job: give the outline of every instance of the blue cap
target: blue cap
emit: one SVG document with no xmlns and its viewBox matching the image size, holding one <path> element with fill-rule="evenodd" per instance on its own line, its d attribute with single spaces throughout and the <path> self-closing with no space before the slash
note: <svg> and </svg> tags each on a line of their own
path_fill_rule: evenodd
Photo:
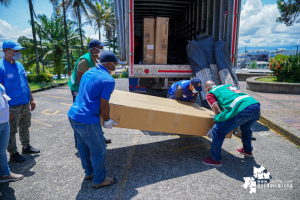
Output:
<svg viewBox="0 0 300 200">
<path fill-rule="evenodd" d="M 108 51 L 103 51 L 105 52 L 101 53 L 100 58 L 100 62 L 118 62 L 116 63 L 121 64 L 123 65 L 124 63 L 118 60 L 117 56 L 112 52 Z"/>
<path fill-rule="evenodd" d="M 92 47 L 102 46 L 106 46 L 107 44 L 101 42 L 98 40 L 94 39 L 90 41 L 88 45 L 89 49 L 94 48 Z"/>
<path fill-rule="evenodd" d="M 202 91 L 201 82 L 199 78 L 196 77 L 191 79 L 190 84 L 194 86 L 195 90 L 198 90 L 196 91 L 201 92 Z"/>
<path fill-rule="evenodd" d="M 7 40 L 3 42 L 2 48 L 3 50 L 7 48 L 12 48 L 10 49 L 16 50 L 25 49 L 25 48 L 16 43 L 11 40 Z"/>
</svg>

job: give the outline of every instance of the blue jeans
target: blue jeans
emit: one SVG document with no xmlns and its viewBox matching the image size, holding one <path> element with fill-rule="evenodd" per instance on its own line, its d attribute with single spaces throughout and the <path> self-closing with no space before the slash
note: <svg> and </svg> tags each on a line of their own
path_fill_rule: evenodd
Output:
<svg viewBox="0 0 300 200">
<path fill-rule="evenodd" d="M 87 176 L 94 175 L 93 183 L 96 185 L 101 183 L 105 181 L 106 177 L 106 171 L 104 163 L 105 163 L 105 156 L 107 152 L 106 150 L 106 146 L 103 134 L 102 127 L 100 124 L 86 124 L 77 122 L 69 118 L 70 123 L 72 128 L 74 129 L 75 135 L 77 139 L 77 144 L 78 150 L 81 160 L 83 169 L 85 170 L 85 175 Z M 90 153 L 92 156 L 92 161 L 90 158 Z"/>
<path fill-rule="evenodd" d="M 3 176 L 9 175 L 11 172 L 8 165 L 7 161 L 7 157 L 6 150 L 8 146 L 10 134 L 10 129 L 9 122 L 5 122 L 0 124 L 0 174 Z"/>
<path fill-rule="evenodd" d="M 254 104 L 247 107 L 243 110 L 236 116 L 226 121 L 222 122 L 217 122 L 214 126 L 212 130 L 212 135 L 211 154 L 212 158 L 216 161 L 220 161 L 222 160 L 221 153 L 221 148 L 226 135 L 233 130 L 239 126 L 240 126 L 242 133 L 242 139 L 243 147 L 245 152 L 252 152 L 253 148 L 251 144 L 252 136 L 252 132 L 251 127 L 260 117 L 260 105 L 258 104 Z"/>
</svg>

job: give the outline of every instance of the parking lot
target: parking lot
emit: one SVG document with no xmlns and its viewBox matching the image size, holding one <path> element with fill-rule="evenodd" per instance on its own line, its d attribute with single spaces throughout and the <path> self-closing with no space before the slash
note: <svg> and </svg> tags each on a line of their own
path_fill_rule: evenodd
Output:
<svg viewBox="0 0 300 200">
<path fill-rule="evenodd" d="M 96 190 L 92 188 L 92 181 L 83 180 L 84 174 L 77 151 L 74 147 L 74 141 L 73 132 L 68 121 L 67 113 L 72 103 L 72 98 L 68 86 L 63 86 L 33 94 L 37 104 L 37 109 L 32 113 L 31 138 L 31 145 L 42 150 L 40 154 L 32 155 L 26 155 L 26 163 L 15 163 L 9 162 L 12 172 L 24 174 L 24 180 L 12 183 L 0 184 L 0 191 L 4 194 L 0 199 L 299 199 L 300 193 L 300 149 L 260 123 L 256 123 L 253 128 L 257 140 L 253 142 L 254 152 L 254 158 L 245 158 L 235 150 L 242 146 L 241 140 L 235 137 L 225 140 L 222 153 L 223 165 L 218 168 L 206 166 L 200 161 L 210 155 L 210 148 L 211 140 L 205 137 L 185 136 L 156 132 L 116 128 L 110 129 L 104 129 L 105 135 L 112 138 L 112 143 L 107 146 L 106 168 L 108 176 L 117 176 L 117 183 L 113 186 Z M 265 173 L 269 173 L 270 177 L 269 183 L 280 181 L 284 183 L 289 183 L 289 187 L 263 188 L 257 184 L 255 193 L 250 194 L 250 185 L 246 189 L 242 186 L 246 183 L 243 177 L 254 177 L 254 167 L 258 168 L 262 166 L 266 168 Z M 128 91 L 128 79 L 118 79 L 116 83 L 116 89 Z M 21 145 L 17 138 L 19 150 Z"/>
</svg>

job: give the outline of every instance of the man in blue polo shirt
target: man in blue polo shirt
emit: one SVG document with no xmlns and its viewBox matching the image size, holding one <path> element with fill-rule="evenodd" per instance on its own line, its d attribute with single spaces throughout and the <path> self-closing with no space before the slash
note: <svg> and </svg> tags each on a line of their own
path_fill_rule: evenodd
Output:
<svg viewBox="0 0 300 200">
<path fill-rule="evenodd" d="M 23 66 L 20 62 L 17 62 L 17 60 L 21 59 L 22 55 L 20 51 L 21 49 L 25 49 L 11 40 L 8 40 L 3 42 L 2 48 L 5 54 L 4 58 L 0 60 L 0 84 L 5 86 L 7 95 L 12 99 L 8 102 L 10 107 L 10 114 L 15 117 L 10 121 L 10 135 L 9 144 L 7 149 L 10 154 L 10 160 L 17 162 L 24 162 L 25 158 L 18 153 L 16 143 L 16 136 L 15 136 L 19 128 L 19 134 L 21 143 L 23 147 L 22 149 L 22 153 L 38 153 L 41 151 L 30 146 L 29 128 L 31 124 L 31 112 L 35 109 L 36 105 L 33 98 L 28 84 L 25 70 Z"/>
<path fill-rule="evenodd" d="M 173 99 L 194 103 L 197 97 L 198 92 L 201 92 L 202 90 L 201 86 L 201 82 L 199 78 L 193 78 L 190 80 L 183 80 L 175 83 L 169 88 L 168 97 L 168 98 Z"/>
<path fill-rule="evenodd" d="M 75 101 L 68 112 L 69 119 L 71 126 L 74 130 L 77 141 L 77 145 L 83 168 L 85 171 L 85 179 L 93 179 L 93 187 L 98 188 L 112 185 L 116 182 L 116 178 L 112 178 L 106 177 L 106 172 L 104 164 L 105 163 L 106 147 L 105 141 L 103 135 L 102 127 L 100 123 L 100 114 L 104 120 L 104 128 L 112 128 L 113 125 L 118 125 L 109 116 L 109 101 L 111 94 L 114 90 L 115 86 L 115 82 L 110 73 L 110 72 L 115 70 L 115 65 L 123 63 L 117 59 L 116 55 L 108 51 L 102 53 L 100 57 L 101 63 L 83 74 L 81 80 L 78 94 Z M 90 159 L 90 154 L 92 155 L 92 159 Z"/>
</svg>

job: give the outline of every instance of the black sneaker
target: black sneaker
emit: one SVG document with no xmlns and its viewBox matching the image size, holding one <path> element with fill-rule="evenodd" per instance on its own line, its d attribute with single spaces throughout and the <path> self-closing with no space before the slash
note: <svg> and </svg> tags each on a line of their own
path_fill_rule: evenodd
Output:
<svg viewBox="0 0 300 200">
<path fill-rule="evenodd" d="M 22 153 L 25 153 L 23 154 L 28 153 L 39 153 L 40 151 L 40 150 L 33 147 L 29 145 L 29 147 L 28 145 L 25 149 L 23 146 L 22 151 Z"/>
<path fill-rule="evenodd" d="M 105 137 L 104 135 L 105 142 L 106 144 L 111 143 L 111 138 Z"/>
<path fill-rule="evenodd" d="M 26 159 L 17 152 L 18 153 L 11 154 L 10 157 L 10 161 L 17 162 L 18 163 L 25 162 Z"/>
</svg>

